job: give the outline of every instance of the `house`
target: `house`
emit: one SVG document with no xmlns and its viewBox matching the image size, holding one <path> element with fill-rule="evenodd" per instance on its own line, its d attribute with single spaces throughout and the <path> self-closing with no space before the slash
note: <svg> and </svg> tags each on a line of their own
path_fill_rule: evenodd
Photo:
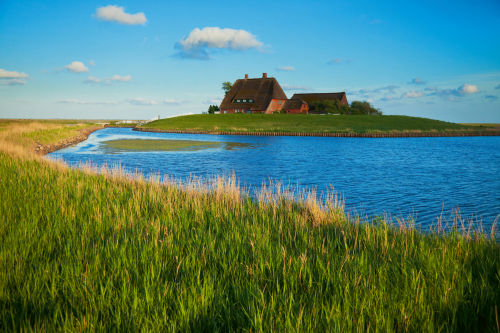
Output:
<svg viewBox="0 0 500 333">
<path fill-rule="evenodd" d="M 271 114 L 282 110 L 288 114 L 307 114 L 315 108 L 310 106 L 312 102 L 323 100 L 338 100 L 343 104 L 348 105 L 345 92 L 335 93 L 294 94 L 292 99 L 288 99 L 286 95 L 276 79 L 267 77 L 267 73 L 263 73 L 262 78 L 255 78 L 249 79 L 247 74 L 245 74 L 245 79 L 238 79 L 224 97 L 219 108 L 221 114 L 240 113 L 260 113 Z"/>
<path fill-rule="evenodd" d="M 302 99 L 289 99 L 284 102 L 283 110 L 288 114 L 308 114 L 308 112 L 309 108 L 307 103 Z"/>
<path fill-rule="evenodd" d="M 314 106 L 311 104 L 316 101 L 333 100 L 338 100 L 341 104 L 345 105 L 349 105 L 346 96 L 346 92 L 340 92 L 336 93 L 304 93 L 294 94 L 291 99 L 302 99 L 307 103 L 309 107 L 309 111 L 315 111 Z"/>
<path fill-rule="evenodd" d="M 249 79 L 247 73 L 244 79 L 240 79 L 235 82 L 224 98 L 221 103 L 220 108 L 222 114 L 231 113 L 272 113 L 276 111 L 280 111 L 283 107 L 287 97 L 279 84 L 275 78 L 268 78 L 267 73 L 263 73 L 262 78 L 257 78 Z"/>
</svg>

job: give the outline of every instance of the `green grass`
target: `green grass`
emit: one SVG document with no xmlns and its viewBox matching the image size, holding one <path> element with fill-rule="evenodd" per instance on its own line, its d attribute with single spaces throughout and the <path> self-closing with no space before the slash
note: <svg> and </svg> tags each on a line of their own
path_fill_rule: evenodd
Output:
<svg viewBox="0 0 500 333">
<path fill-rule="evenodd" d="M 112 140 L 104 142 L 103 147 L 111 152 L 134 151 L 194 151 L 206 149 L 222 148 L 228 150 L 243 148 L 250 148 L 254 146 L 246 143 L 232 142 L 198 141 L 194 140 L 180 140 L 148 139 L 123 139 L 121 140 Z"/>
<path fill-rule="evenodd" d="M 271 115 L 261 114 L 221 114 L 217 115 L 194 115 L 163 119 L 149 123 L 140 127 L 168 130 L 224 131 L 239 132 L 289 132 L 312 133 L 376 133 L 399 132 L 438 132 L 461 131 L 483 131 L 490 127 L 469 126 L 424 118 L 401 116 L 332 115 L 289 115 L 275 114 Z"/>
<path fill-rule="evenodd" d="M 500 305 L 500 249 L 497 241 L 486 236 L 456 232 L 423 234 L 411 228 L 392 227 L 380 221 L 364 224 L 346 220 L 342 207 L 330 200 L 330 208 L 319 206 L 313 195 L 301 203 L 260 197 L 260 203 L 246 198 L 229 179 L 213 181 L 212 188 L 180 190 L 174 182 L 145 182 L 107 173 L 96 175 L 89 171 L 74 170 L 39 159 L 16 158 L 0 153 L 0 331 L 183 331 L 227 332 L 240 331 L 422 332 L 496 332 L 495 305 Z"/>
</svg>

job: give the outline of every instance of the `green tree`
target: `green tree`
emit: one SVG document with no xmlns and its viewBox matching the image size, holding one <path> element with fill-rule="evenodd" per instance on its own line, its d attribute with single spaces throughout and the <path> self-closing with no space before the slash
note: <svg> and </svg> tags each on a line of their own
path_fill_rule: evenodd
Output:
<svg viewBox="0 0 500 333">
<path fill-rule="evenodd" d="M 228 82 L 223 82 L 222 85 L 222 90 L 224 90 L 225 91 L 225 95 L 227 95 L 227 94 L 232 87 L 234 85 L 231 82 L 227 81 Z"/>
<path fill-rule="evenodd" d="M 208 114 L 214 114 L 214 112 L 219 111 L 220 111 L 219 107 L 216 105 L 210 105 L 208 109 Z"/>
<path fill-rule="evenodd" d="M 352 101 L 350 107 L 351 114 L 355 114 L 376 115 L 381 115 L 383 114 L 381 110 L 379 109 L 374 108 L 369 102 L 365 101 Z"/>
</svg>

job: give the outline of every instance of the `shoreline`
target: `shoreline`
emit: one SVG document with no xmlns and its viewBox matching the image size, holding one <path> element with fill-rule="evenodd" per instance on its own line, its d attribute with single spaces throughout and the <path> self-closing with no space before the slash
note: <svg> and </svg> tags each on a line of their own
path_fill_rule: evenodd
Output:
<svg viewBox="0 0 500 333">
<path fill-rule="evenodd" d="M 404 133 L 312 133 L 290 132 L 240 132 L 218 131 L 217 132 L 205 131 L 177 130 L 167 130 L 152 128 L 133 127 L 132 131 L 163 133 L 190 134 L 226 135 L 236 135 L 243 136 L 241 135 L 256 136 L 291 136 L 314 137 L 335 137 L 358 138 L 397 138 L 420 137 L 463 137 L 486 136 L 500 136 L 500 131 L 468 132 L 431 133 L 410 133 L 412 132 Z"/>
<path fill-rule="evenodd" d="M 41 156 L 43 156 L 53 152 L 87 140 L 88 136 L 92 133 L 98 130 L 104 129 L 106 127 L 101 126 L 97 127 L 93 127 L 77 130 L 80 134 L 74 137 L 61 141 L 57 143 L 44 145 L 36 143 L 34 149 L 35 153 Z"/>
</svg>

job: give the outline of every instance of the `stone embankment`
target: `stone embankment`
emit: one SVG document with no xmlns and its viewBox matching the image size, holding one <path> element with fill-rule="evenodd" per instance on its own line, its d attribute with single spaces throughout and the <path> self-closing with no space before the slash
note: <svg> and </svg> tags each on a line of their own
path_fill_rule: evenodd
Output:
<svg viewBox="0 0 500 333">
<path fill-rule="evenodd" d="M 91 127 L 83 129 L 78 130 L 79 134 L 77 136 L 52 144 L 44 145 L 37 143 L 34 148 L 35 152 L 40 155 L 45 155 L 53 152 L 67 147 L 81 142 L 86 140 L 91 133 L 104 128 L 101 126 L 96 127 Z"/>
<path fill-rule="evenodd" d="M 115 125 L 111 125 L 107 124 L 103 126 L 106 128 L 134 128 L 137 126 L 135 125 L 125 126 Z"/>
<path fill-rule="evenodd" d="M 221 131 L 217 132 L 203 131 L 177 130 L 166 130 L 151 128 L 143 128 L 135 127 L 134 131 L 148 132 L 167 133 L 190 134 L 228 135 L 239 135 L 262 136 L 293 136 L 316 137 L 340 137 L 363 138 L 390 138 L 425 137 L 460 137 L 483 136 L 500 136 L 500 131 L 467 131 L 446 132 L 442 133 L 432 132 L 425 133 L 411 132 L 387 133 L 319 133 L 280 132 L 235 132 Z"/>
</svg>

